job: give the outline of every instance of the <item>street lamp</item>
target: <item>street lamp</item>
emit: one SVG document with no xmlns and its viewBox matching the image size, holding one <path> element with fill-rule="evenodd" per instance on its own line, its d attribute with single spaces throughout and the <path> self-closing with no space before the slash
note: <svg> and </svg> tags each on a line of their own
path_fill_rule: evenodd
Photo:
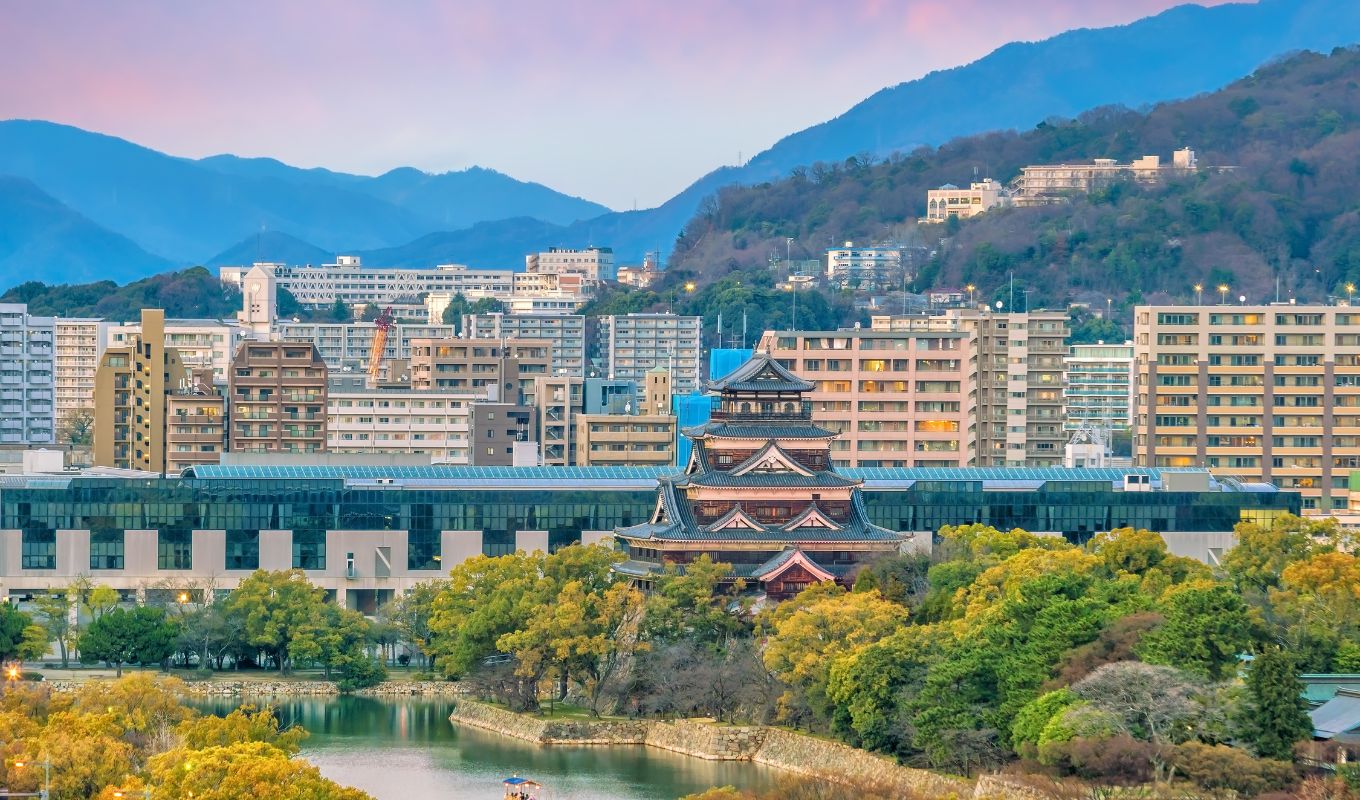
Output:
<svg viewBox="0 0 1360 800">
<path fill-rule="evenodd" d="M 684 288 L 687 293 L 691 293 L 695 291 L 697 285 L 692 281 L 684 283 Z"/>
<path fill-rule="evenodd" d="M 1227 284 L 1220 284 L 1217 288 L 1220 295 L 1220 304 L 1226 304 L 1226 295 L 1230 288 Z"/>
<path fill-rule="evenodd" d="M 43 786 L 39 795 L 40 800 L 48 800 L 50 793 L 50 778 L 51 766 L 50 761 L 45 756 L 43 760 L 40 764 L 44 769 Z M 23 769 L 34 765 L 32 762 L 17 760 L 13 762 L 16 769 Z"/>
<path fill-rule="evenodd" d="M 1203 285 L 1199 283 L 1195 283 L 1193 287 L 1196 295 L 1196 305 L 1202 305 L 1202 297 Z"/>
<path fill-rule="evenodd" d="M 1356 289 L 1356 285 L 1352 282 L 1347 282 L 1344 287 L 1347 296 L 1348 306 L 1351 302 Z"/>
<path fill-rule="evenodd" d="M 974 305 L 975 299 L 974 295 L 976 288 L 975 284 L 969 283 L 965 288 L 969 295 L 969 302 L 970 306 Z"/>
</svg>

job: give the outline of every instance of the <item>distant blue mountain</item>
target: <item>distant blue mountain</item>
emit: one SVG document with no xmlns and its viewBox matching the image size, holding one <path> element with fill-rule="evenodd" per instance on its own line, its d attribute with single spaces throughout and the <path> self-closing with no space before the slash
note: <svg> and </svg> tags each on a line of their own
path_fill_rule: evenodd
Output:
<svg viewBox="0 0 1360 800">
<path fill-rule="evenodd" d="M 1355 0 L 1263 0 L 1254 4 L 1235 3 L 1208 8 L 1187 4 L 1126 25 L 1070 31 L 1036 43 L 1009 43 L 977 61 L 883 89 L 835 118 L 784 138 L 740 167 L 725 167 L 708 174 L 658 208 L 640 212 L 619 212 L 569 226 L 558 233 L 563 245 L 581 245 L 588 239 L 612 245 L 621 260 L 634 259 L 660 245 L 667 250 L 706 198 L 727 184 L 753 185 L 783 177 L 795 167 L 819 162 L 838 162 L 860 153 L 882 156 L 920 146 L 936 146 L 957 137 L 994 130 L 1027 129 L 1053 116 L 1071 117 L 1096 106 L 1121 105 L 1136 108 L 1216 90 L 1280 56 L 1300 50 L 1327 51 L 1360 41 L 1360 3 Z M 483 236 L 498 237 L 495 225 L 483 226 Z"/>
<path fill-rule="evenodd" d="M 334 263 L 335 252 L 318 247 L 288 234 L 277 231 L 263 231 L 245 239 L 204 261 L 204 266 L 241 265 L 263 262 L 291 264 L 315 264 Z"/>
<path fill-rule="evenodd" d="M 27 179 L 0 175 L 0 290 L 31 280 L 54 282 L 87 282 L 109 279 L 124 282 L 170 268 L 172 264 L 163 258 L 147 253 L 127 238 L 101 227 L 44 192 Z"/>
<path fill-rule="evenodd" d="M 992 129 L 1027 129 L 1052 116 L 1072 116 L 1101 104 L 1139 107 L 1216 90 L 1278 56 L 1302 49 L 1324 51 L 1360 41 L 1360 3 L 1355 0 L 1265 0 L 1211 7 L 1184 5 L 1127 25 L 1071 31 L 1040 42 L 1007 44 L 976 62 L 883 89 L 834 119 L 784 138 L 743 166 L 717 169 L 656 209 L 604 213 L 604 207 L 478 168 L 435 176 L 404 168 L 374 178 L 291 166 L 272 159 L 219 156 L 195 161 L 167 156 L 121 140 L 44 122 L 0 121 L 0 174 L 23 176 L 78 214 L 133 241 L 144 250 L 183 264 L 261 252 L 262 232 L 280 232 L 290 238 L 269 239 L 281 253 L 361 252 L 421 265 L 454 262 L 493 267 L 520 264 L 524 253 L 543 245 L 610 245 L 624 262 L 656 249 L 668 250 L 703 202 L 723 186 L 769 182 L 804 164 L 841 161 L 859 153 L 885 155 Z"/>
</svg>

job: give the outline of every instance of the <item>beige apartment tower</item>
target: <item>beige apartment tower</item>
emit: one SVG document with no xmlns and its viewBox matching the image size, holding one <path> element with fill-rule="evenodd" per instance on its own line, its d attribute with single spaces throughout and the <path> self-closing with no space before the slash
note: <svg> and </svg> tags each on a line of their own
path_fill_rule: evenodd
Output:
<svg viewBox="0 0 1360 800">
<path fill-rule="evenodd" d="M 229 448 L 232 452 L 287 453 L 324 452 L 327 444 L 327 400 L 328 386 L 326 365 L 312 344 L 288 342 L 244 342 L 238 348 L 231 364 L 229 383 L 230 415 Z"/>
<path fill-rule="evenodd" d="M 636 414 L 580 414 L 576 416 L 576 466 L 663 466 L 675 463 L 677 419 L 671 412 L 670 372 L 657 366 L 645 374 L 644 398 Z"/>
<path fill-rule="evenodd" d="M 212 370 L 203 370 L 193 374 L 187 385 L 176 387 L 167 397 L 166 452 L 166 475 L 178 475 L 189 467 L 219 463 L 226 446 L 225 397 L 214 384 Z"/>
<path fill-rule="evenodd" d="M 941 318 L 917 318 L 915 326 L 900 325 L 898 330 L 848 330 L 808 332 L 766 332 L 758 347 L 795 374 L 815 385 L 807 395 L 815 424 L 840 435 L 830 443 L 833 465 L 840 467 L 958 467 L 971 465 L 974 452 L 972 415 L 974 407 L 972 334 Z"/>
<path fill-rule="evenodd" d="M 107 349 L 101 358 L 95 379 L 94 461 L 95 465 L 164 473 L 166 469 L 166 423 L 168 395 L 189 377 L 177 351 L 165 346 L 165 317 L 162 309 L 142 309 L 139 333 L 128 340 L 126 346 Z"/>
<path fill-rule="evenodd" d="M 1276 304 L 1245 305 L 1137 307 L 1135 317 L 1136 400 L 1134 450 L 1137 465 L 1160 467 L 1207 467 L 1217 475 L 1248 482 L 1266 482 L 1301 493 L 1304 513 L 1325 513 L 1346 507 L 1348 480 L 1352 469 L 1360 469 L 1360 309 L 1344 306 Z"/>
<path fill-rule="evenodd" d="M 541 340 L 456 339 L 418 339 L 411 342 L 410 375 L 412 388 L 457 393 L 473 392 L 484 396 L 487 401 L 532 405 L 536 379 L 551 374 L 553 347 L 550 341 Z"/>
</svg>

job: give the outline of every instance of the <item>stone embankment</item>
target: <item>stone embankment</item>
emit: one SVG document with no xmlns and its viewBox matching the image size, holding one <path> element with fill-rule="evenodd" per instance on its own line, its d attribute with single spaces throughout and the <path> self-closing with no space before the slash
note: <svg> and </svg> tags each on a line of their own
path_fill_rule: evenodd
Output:
<svg viewBox="0 0 1360 800">
<path fill-rule="evenodd" d="M 184 681 L 181 687 L 185 695 L 224 697 L 247 696 L 328 696 L 341 694 L 338 685 L 332 681 L 213 680 L 209 681 Z M 402 696 L 459 696 L 465 691 L 458 683 L 438 681 L 387 681 L 371 687 L 354 691 L 354 695 L 387 697 Z M 88 682 L 58 679 L 43 682 L 55 691 L 75 691 Z"/>
<path fill-rule="evenodd" d="M 831 782 L 892 792 L 904 797 L 957 798 L 973 797 L 974 787 L 970 781 L 902 766 L 890 759 L 834 742 L 771 727 L 724 725 L 708 720 L 644 721 L 623 720 L 579 721 L 568 722 L 545 720 L 464 698 L 457 702 L 450 721 L 545 745 L 645 745 L 710 760 L 748 761 Z"/>
</svg>

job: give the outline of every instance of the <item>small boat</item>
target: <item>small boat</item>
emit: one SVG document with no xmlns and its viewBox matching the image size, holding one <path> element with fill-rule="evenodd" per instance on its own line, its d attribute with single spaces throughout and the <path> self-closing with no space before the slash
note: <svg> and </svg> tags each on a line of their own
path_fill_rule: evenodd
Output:
<svg viewBox="0 0 1360 800">
<path fill-rule="evenodd" d="M 543 786 L 532 780 L 516 776 L 503 780 L 504 796 L 505 800 L 540 800 Z"/>
</svg>

